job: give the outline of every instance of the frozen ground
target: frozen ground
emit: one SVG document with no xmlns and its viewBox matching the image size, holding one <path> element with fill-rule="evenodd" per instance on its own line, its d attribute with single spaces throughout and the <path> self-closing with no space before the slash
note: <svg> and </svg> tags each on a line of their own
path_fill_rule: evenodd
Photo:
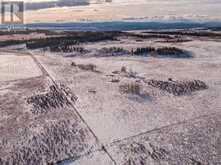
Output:
<svg viewBox="0 0 221 165">
<path fill-rule="evenodd" d="M 17 164 L 27 163 L 24 159 L 37 160 L 42 164 L 54 162 L 64 165 L 90 165 L 94 164 L 105 165 L 118 165 L 181 164 L 196 164 L 201 165 L 208 164 L 221 165 L 221 80 L 220 76 L 221 70 L 221 42 L 207 39 L 195 39 L 191 42 L 177 43 L 161 43 L 154 40 L 140 41 L 124 38 L 119 41 L 85 44 L 84 47 L 92 52 L 84 57 L 66 57 L 53 53 L 44 53 L 40 51 L 31 51 L 34 56 L 29 56 L 42 71 L 42 76 L 29 79 L 10 82 L 1 81 L 0 95 L 1 109 L 0 128 L 1 132 L 0 143 L 0 164 L 9 161 L 18 160 Z M 129 49 L 144 46 L 175 46 L 192 52 L 195 57 L 187 59 L 126 56 L 110 57 L 95 57 L 89 56 L 97 52 L 97 48 L 119 46 Z M 62 84 L 69 88 L 78 98 L 76 102 L 71 103 L 72 107 L 65 104 L 63 108 L 52 108 L 46 113 L 38 115 L 31 113 L 31 105 L 27 105 L 26 98 L 38 93 L 43 94 L 53 84 Z M 202 80 L 210 87 L 208 89 L 181 96 L 174 96 L 151 86 L 147 82 L 152 79 L 167 81 L 169 77 L 175 80 Z M 132 82 L 139 83 L 146 96 L 140 95 L 124 94 L 119 91 L 119 85 Z M 97 66 L 96 71 L 90 71 L 83 70 L 76 66 L 71 65 L 72 61 L 76 64 L 93 64 Z M 124 65 L 134 76 L 130 76 L 120 71 Z M 29 150 L 32 154 L 24 154 L 24 150 Z M 69 95 L 65 96 L 69 99 Z"/>
<path fill-rule="evenodd" d="M 50 94 L 49 89 L 54 84 L 45 70 L 28 54 L 23 54 L 23 56 L 17 55 L 14 52 L 14 55 L 2 55 L 0 59 L 10 59 L 3 64 L 10 64 L 13 66 L 17 64 L 18 60 L 23 59 L 22 65 L 18 65 L 14 73 L 12 81 L 8 81 L 11 79 L 1 79 L 0 84 L 0 130 L 1 134 L 0 139 L 0 165 L 13 164 L 23 165 L 28 164 L 51 164 L 71 157 L 75 158 L 95 150 L 99 144 L 94 136 L 75 110 L 71 101 L 66 104 L 65 100 L 60 100 L 65 104 L 56 104 L 56 102 L 60 101 L 57 95 L 65 93 L 58 87 L 56 87 L 57 93 Z M 48 106 L 42 113 L 36 114 L 34 110 L 39 110 L 27 102 L 33 96 L 38 96 L 38 95 L 45 99 L 48 95 L 54 99 L 52 103 L 48 101 Z M 68 96 L 61 95 L 63 98 L 67 98 Z M 35 74 L 37 69 L 40 74 Z"/>
<path fill-rule="evenodd" d="M 13 55 L 15 54 L 1 52 L 0 55 L 0 81 L 7 81 L 21 79 L 26 79 L 28 78 L 40 76 L 42 74 L 41 71 L 31 58 L 32 57 L 21 55 Z"/>
</svg>

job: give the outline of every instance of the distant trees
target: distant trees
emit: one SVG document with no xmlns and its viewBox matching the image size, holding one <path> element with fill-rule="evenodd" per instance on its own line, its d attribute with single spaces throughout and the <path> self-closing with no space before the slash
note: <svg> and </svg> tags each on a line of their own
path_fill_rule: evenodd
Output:
<svg viewBox="0 0 221 165">
<path fill-rule="evenodd" d="M 172 79 L 169 81 L 151 80 L 148 83 L 148 85 L 152 86 L 161 90 L 163 90 L 167 92 L 176 96 L 179 96 L 183 95 L 190 94 L 193 92 L 201 90 L 204 90 L 209 88 L 205 83 L 205 82 L 199 80 L 185 81 L 173 81 Z"/>
<path fill-rule="evenodd" d="M 99 56 L 114 56 L 123 55 L 127 55 L 131 53 L 127 50 L 121 47 L 112 47 L 106 48 L 107 47 L 103 48 L 99 51 Z"/>
<path fill-rule="evenodd" d="M 158 48 L 156 51 L 158 55 L 177 55 L 184 54 L 184 51 L 181 49 L 174 47 L 164 47 L 162 48 Z"/>
<path fill-rule="evenodd" d="M 213 31 L 193 31 L 189 30 L 187 31 L 158 31 L 152 32 L 154 31 L 148 32 L 143 32 L 146 34 L 155 35 L 153 34 L 158 35 L 172 35 L 185 36 L 189 36 L 204 37 L 221 37 L 221 34 L 212 32 Z"/>
<path fill-rule="evenodd" d="M 57 37 L 51 37 L 53 38 L 48 38 L 32 40 L 26 43 L 27 48 L 30 49 L 35 49 L 47 47 L 56 49 L 56 47 L 67 45 L 67 46 L 70 45 L 74 45 L 79 44 L 79 42 L 73 38 Z"/>
<path fill-rule="evenodd" d="M 116 53 L 125 52 L 126 50 L 121 47 L 112 47 L 108 48 L 102 48 L 102 52 L 107 53 Z"/>
<path fill-rule="evenodd" d="M 50 47 L 50 51 L 53 52 L 59 52 L 68 53 L 73 52 L 86 53 L 87 51 L 86 49 L 77 45 L 61 45 L 57 46 L 54 46 Z"/>
<path fill-rule="evenodd" d="M 26 42 L 22 40 L 7 40 L 5 41 L 1 41 L 0 43 L 0 47 L 11 46 L 12 45 L 23 44 Z"/>
<path fill-rule="evenodd" d="M 53 49 L 52 47 L 58 47 L 62 46 L 63 47 L 71 45 L 77 45 L 80 43 L 91 42 L 95 42 L 107 40 L 116 40 L 116 36 L 120 35 L 120 32 L 72 32 L 68 33 L 64 36 L 57 37 L 53 37 L 41 39 L 34 39 L 27 42 L 26 45 L 28 49 L 36 49 L 40 48 L 49 47 Z"/>
<path fill-rule="evenodd" d="M 143 48 L 137 48 L 133 53 L 133 54 L 138 55 L 151 54 L 149 53 L 154 52 L 157 50 L 153 47 L 147 47 Z"/>
<path fill-rule="evenodd" d="M 146 56 L 144 55 L 157 56 L 164 56 L 181 57 L 191 57 L 191 56 L 187 51 L 174 47 L 164 47 L 160 48 L 148 47 L 143 47 L 141 48 L 137 48 L 135 51 L 132 49 L 131 53 L 135 55 L 139 55 Z"/>
</svg>

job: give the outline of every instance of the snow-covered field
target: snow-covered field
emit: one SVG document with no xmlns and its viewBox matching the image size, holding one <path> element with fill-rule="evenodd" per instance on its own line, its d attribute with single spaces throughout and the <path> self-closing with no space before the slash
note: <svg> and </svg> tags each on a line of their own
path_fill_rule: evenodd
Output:
<svg viewBox="0 0 221 165">
<path fill-rule="evenodd" d="M 1 133 L 0 140 L 0 164 L 14 161 L 18 164 L 33 164 L 37 160 L 39 164 L 56 163 L 63 165 L 123 165 L 198 164 L 221 164 L 221 149 L 220 145 L 221 139 L 221 80 L 220 76 L 221 70 L 221 41 L 212 39 L 192 37 L 190 42 L 168 43 L 159 42 L 159 39 L 144 39 L 139 41 L 134 38 L 122 37 L 115 41 L 105 41 L 94 43 L 85 43 L 81 45 L 90 53 L 79 56 L 66 56 L 65 54 L 39 50 L 31 51 L 29 56 L 13 55 L 1 53 L 0 57 L 1 63 L 0 68 L 0 129 Z M 154 47 L 173 46 L 192 52 L 193 58 L 178 58 L 150 56 L 136 56 L 126 55 L 106 57 L 104 53 L 101 57 L 93 56 L 99 54 L 102 47 L 122 47 L 128 50 L 139 47 L 150 46 Z M 185 95 L 177 96 L 151 86 L 148 82 L 153 79 L 165 81 L 169 79 L 173 81 L 200 80 L 207 84 L 208 89 L 196 91 Z M 120 86 L 130 83 L 139 85 L 141 93 L 122 93 Z M 84 69 L 89 63 L 96 66 L 96 70 Z M 9 66 L 13 66 L 13 72 L 9 72 Z M 3 81 L 3 78 L 7 80 L 19 80 L 15 81 Z M 6 75 L 12 79 L 7 79 Z"/>
<path fill-rule="evenodd" d="M 143 57 L 79 57 L 72 57 L 66 58 L 61 56 L 57 56 L 50 53 L 45 56 L 37 56 L 50 75 L 59 83 L 63 83 L 70 87 L 79 98 L 75 105 L 76 108 L 98 138 L 108 149 L 114 156 L 118 164 L 124 164 L 130 149 L 133 150 L 128 143 L 127 150 L 120 147 L 122 139 L 129 139 L 133 142 L 133 137 L 146 132 L 144 136 L 148 139 L 148 133 L 158 129 L 175 125 L 174 128 L 179 130 L 167 133 L 173 137 L 178 132 L 189 139 L 188 131 L 192 127 L 183 129 L 186 126 L 176 127 L 177 124 L 187 121 L 191 121 L 204 116 L 209 116 L 213 114 L 220 114 L 221 110 L 221 105 L 219 100 L 221 99 L 221 80 L 219 76 L 221 72 L 221 52 L 219 49 L 221 42 L 197 40 L 185 43 L 169 44 L 157 43 L 153 41 L 143 41 L 143 43 L 137 43 L 134 41 L 123 40 L 120 44 L 116 42 L 110 43 L 103 42 L 94 44 L 89 44 L 84 46 L 89 50 L 94 48 L 114 46 L 119 45 L 128 49 L 133 47 L 150 46 L 174 46 L 188 50 L 194 54 L 194 58 L 188 59 L 165 58 Z M 196 92 L 186 96 L 173 96 L 167 93 L 151 87 L 142 82 L 144 78 L 147 81 L 151 79 L 162 80 L 167 81 L 169 77 L 175 80 L 193 80 L 195 79 L 203 81 L 210 86 L 208 90 Z M 180 162 L 191 163 L 185 154 L 178 160 L 175 155 L 182 152 L 179 147 L 184 147 L 183 151 L 194 152 L 192 149 L 188 150 L 185 145 L 177 146 L 172 144 L 163 144 L 166 150 L 170 151 L 171 157 L 167 160 L 156 160 L 149 158 L 145 161 L 152 164 L 157 164 L 156 162 L 178 163 Z M 210 162 L 220 162 L 221 158 L 218 154 L 220 147 L 216 144 L 221 135 L 218 135 L 211 141 L 205 137 L 206 131 L 202 138 L 216 146 L 210 151 L 215 153 L 214 159 L 207 151 L 207 157 L 200 148 L 195 159 L 203 163 Z M 130 82 L 140 82 L 143 89 L 148 95 L 148 97 L 144 97 L 123 94 L 119 92 L 119 85 Z M 84 71 L 75 67 L 71 66 L 72 62 L 79 64 L 92 64 L 96 65 L 99 72 Z M 114 71 L 120 71 L 124 65 L 130 71 L 137 73 L 137 78 L 126 77 L 120 74 L 118 75 L 113 74 Z M 159 142 L 153 140 L 149 142 L 154 144 L 159 148 Z M 116 83 L 112 82 L 113 78 L 120 81 Z M 220 128 L 215 128 L 217 133 L 219 134 Z M 200 141 L 196 141 L 196 146 L 200 145 Z M 161 133 L 156 133 L 156 136 L 162 136 Z M 183 139 L 176 139 L 184 143 Z M 149 143 L 148 140 L 140 144 Z M 215 122 L 221 122 L 217 118 Z M 193 137 L 196 140 L 200 137 Z M 178 153 L 174 153 L 176 149 Z"/>
<path fill-rule="evenodd" d="M 41 71 L 31 58 L 32 57 L 22 55 L 18 55 L 11 53 L 2 53 L 1 51 L 0 58 L 0 81 L 8 81 L 22 79 L 26 79 L 28 78 L 40 76 L 42 74 Z"/>
</svg>

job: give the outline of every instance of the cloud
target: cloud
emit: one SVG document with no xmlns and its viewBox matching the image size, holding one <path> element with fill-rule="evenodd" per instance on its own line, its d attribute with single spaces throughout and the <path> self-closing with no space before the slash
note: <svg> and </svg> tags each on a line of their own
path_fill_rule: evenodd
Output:
<svg viewBox="0 0 221 165">
<path fill-rule="evenodd" d="M 24 0 L 26 8 L 26 10 L 35 10 L 51 8 L 56 7 L 63 7 L 80 6 L 87 6 L 91 4 L 109 3 L 110 3 L 114 0 Z"/>
<path fill-rule="evenodd" d="M 62 22 L 85 21 L 92 21 L 133 20 L 174 20 L 184 20 L 217 21 L 221 21 L 221 17 L 220 13 L 221 9 L 221 0 L 178 0 L 180 1 L 174 0 L 58 0 L 50 1 L 46 2 L 46 0 L 33 0 L 31 1 L 25 0 L 27 5 L 26 6 L 29 11 L 26 12 L 25 17 L 27 22 Z M 41 9 L 46 9 L 48 8 L 53 8 L 53 10 L 43 10 L 35 11 Z M 78 7 L 71 7 L 73 6 L 80 6 Z"/>
<path fill-rule="evenodd" d="M 57 0 L 59 1 L 54 1 L 42 2 L 44 1 L 40 2 L 26 2 L 25 5 L 26 10 L 35 10 L 51 8 L 56 7 L 62 7 L 69 6 L 67 7 L 74 6 L 83 6 L 88 5 L 90 4 L 90 0 Z"/>
</svg>

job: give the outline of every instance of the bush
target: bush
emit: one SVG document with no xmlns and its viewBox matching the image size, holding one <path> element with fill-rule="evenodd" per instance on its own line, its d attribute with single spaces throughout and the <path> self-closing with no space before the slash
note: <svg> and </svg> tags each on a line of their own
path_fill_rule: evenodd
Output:
<svg viewBox="0 0 221 165">
<path fill-rule="evenodd" d="M 83 70 L 91 71 L 95 72 L 97 67 L 95 66 L 97 65 L 91 64 L 78 64 L 77 67 Z"/>
<path fill-rule="evenodd" d="M 127 73 L 125 72 L 127 72 L 127 68 L 124 66 L 122 67 L 121 68 L 121 72 Z"/>
<path fill-rule="evenodd" d="M 93 64 L 76 64 L 74 61 L 73 63 L 72 61 L 71 66 L 76 67 L 77 67 L 82 70 L 90 71 L 95 72 L 100 72 L 96 70 L 97 68 L 97 66 Z"/>
<path fill-rule="evenodd" d="M 112 79 L 111 82 L 114 83 L 119 83 L 121 81 L 118 79 Z"/>
<path fill-rule="evenodd" d="M 126 83 L 119 86 L 119 88 L 120 92 L 126 94 L 131 94 L 140 95 L 141 93 L 141 85 L 137 83 Z"/>
<path fill-rule="evenodd" d="M 71 65 L 72 66 L 76 67 L 78 65 L 74 62 L 72 62 Z"/>
</svg>

